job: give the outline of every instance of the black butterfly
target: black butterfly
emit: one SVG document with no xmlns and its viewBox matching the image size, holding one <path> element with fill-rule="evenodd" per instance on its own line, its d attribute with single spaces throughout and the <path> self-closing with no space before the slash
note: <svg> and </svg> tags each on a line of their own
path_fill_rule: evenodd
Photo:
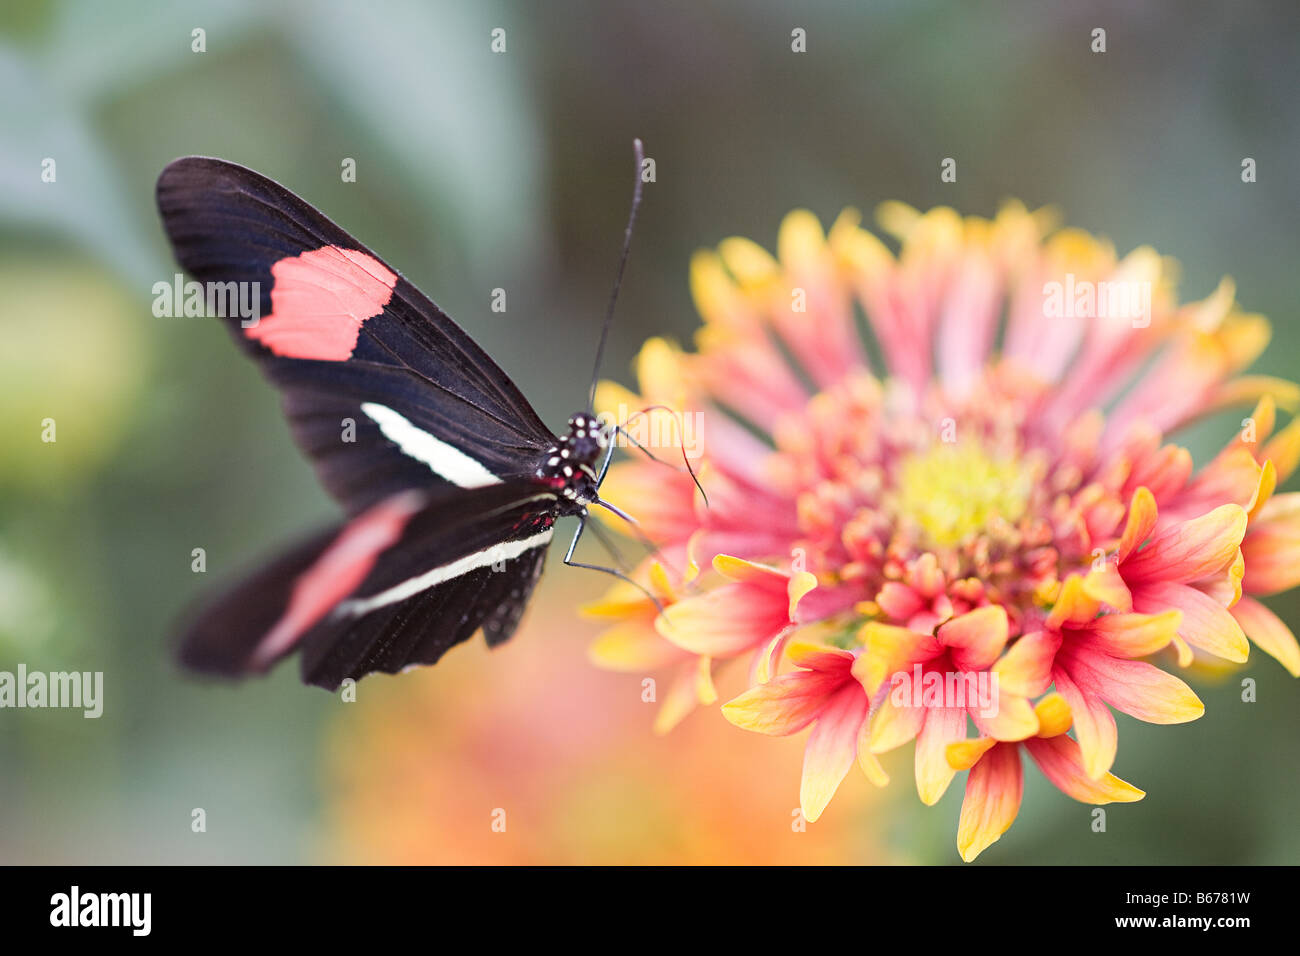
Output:
<svg viewBox="0 0 1300 956">
<path fill-rule="evenodd" d="M 244 167 L 216 159 L 187 156 L 168 165 L 157 182 L 157 206 L 179 263 L 197 280 L 226 297 L 256 287 L 261 316 L 226 318 L 235 338 L 279 390 L 296 441 L 313 462 L 324 485 L 348 512 L 348 520 L 300 543 L 200 610 L 180 642 L 180 660 L 192 668 L 231 676 L 260 671 L 299 648 L 303 681 L 332 690 L 349 678 L 431 663 L 482 628 L 489 646 L 511 637 L 542 570 L 556 518 L 575 514 L 580 522 L 564 563 L 583 568 L 572 558 L 592 503 L 618 511 L 599 498 L 599 487 L 614 447 L 613 434 L 590 410 L 570 417 L 566 436 L 552 435 L 509 377 L 443 311 L 364 246 L 288 189 Z M 616 296 L 640 199 L 641 145 L 636 141 L 636 187 L 614 289 Z"/>
</svg>

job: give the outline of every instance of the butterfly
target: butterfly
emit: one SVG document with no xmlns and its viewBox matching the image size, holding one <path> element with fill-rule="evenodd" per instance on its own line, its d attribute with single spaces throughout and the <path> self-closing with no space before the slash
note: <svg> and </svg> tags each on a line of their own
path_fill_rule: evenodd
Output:
<svg viewBox="0 0 1300 956">
<path fill-rule="evenodd" d="M 278 390 L 295 441 L 312 462 L 323 485 L 346 511 L 347 519 L 303 540 L 199 609 L 179 640 L 179 660 L 191 669 L 228 676 L 262 672 L 296 650 L 304 683 L 332 689 L 373 672 L 393 673 L 434 662 L 481 628 L 490 647 L 507 641 L 515 631 L 540 576 L 557 519 L 571 515 L 580 519 L 564 563 L 626 576 L 615 570 L 573 561 L 592 504 L 633 520 L 598 495 L 615 446 L 615 429 L 591 413 L 595 376 L 587 410 L 569 417 L 567 434 L 553 435 L 508 376 L 455 322 L 382 259 L 287 188 L 243 166 L 213 158 L 185 157 L 166 166 L 155 192 L 162 222 L 179 264 L 197 281 L 230 297 L 253 288 L 261 312 L 224 318 L 234 338 Z M 641 196 L 642 146 L 637 140 L 634 198 L 597 357 L 600 362 Z"/>
</svg>

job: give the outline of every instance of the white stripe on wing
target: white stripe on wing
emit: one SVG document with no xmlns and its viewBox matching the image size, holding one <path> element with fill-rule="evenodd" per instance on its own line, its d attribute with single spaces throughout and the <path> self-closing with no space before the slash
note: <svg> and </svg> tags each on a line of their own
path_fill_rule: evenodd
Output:
<svg viewBox="0 0 1300 956">
<path fill-rule="evenodd" d="M 438 476 L 462 488 L 475 488 L 500 483 L 501 479 L 491 473 L 480 463 L 453 446 L 419 428 L 399 413 L 383 405 L 368 402 L 361 405 L 362 411 L 376 423 L 385 437 L 396 444 L 407 455 L 425 464 Z"/>
<path fill-rule="evenodd" d="M 381 607 L 396 603 L 474 570 L 515 559 L 529 550 L 547 545 L 552 537 L 554 529 L 548 529 L 525 539 L 501 542 L 400 583 L 369 597 L 351 599 L 340 603 L 333 612 L 334 617 L 359 617 Z"/>
</svg>

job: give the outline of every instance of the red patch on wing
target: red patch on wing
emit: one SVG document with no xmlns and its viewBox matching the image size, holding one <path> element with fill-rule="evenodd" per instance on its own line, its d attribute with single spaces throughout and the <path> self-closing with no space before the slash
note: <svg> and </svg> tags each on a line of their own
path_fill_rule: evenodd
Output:
<svg viewBox="0 0 1300 956">
<path fill-rule="evenodd" d="M 398 541 L 411 517 L 419 511 L 425 500 L 420 492 L 404 492 L 381 501 L 348 523 L 321 555 L 295 582 L 285 610 L 254 651 L 250 659 L 250 666 L 258 670 L 264 669 L 290 651 L 299 638 L 360 585 L 372 569 L 380 554 Z"/>
<path fill-rule="evenodd" d="M 277 355 L 292 358 L 343 361 L 349 358 L 355 348 L 362 322 L 381 313 L 391 298 L 398 277 L 375 258 L 359 251 L 328 246 L 276 261 L 270 269 L 274 282 L 270 295 L 273 311 L 243 331 L 247 337 L 260 342 Z"/>
</svg>

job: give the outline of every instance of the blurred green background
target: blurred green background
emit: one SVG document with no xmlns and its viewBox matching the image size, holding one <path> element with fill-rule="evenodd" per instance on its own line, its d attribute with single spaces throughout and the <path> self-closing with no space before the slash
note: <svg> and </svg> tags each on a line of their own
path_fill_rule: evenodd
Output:
<svg viewBox="0 0 1300 956">
<path fill-rule="evenodd" d="M 553 567 L 527 629 L 491 663 L 480 646 L 462 649 L 437 670 L 361 683 L 359 703 L 298 687 L 294 666 L 239 687 L 195 682 L 176 671 L 164 647 L 176 613 L 225 574 L 328 518 L 335 510 L 295 452 L 273 396 L 214 321 L 152 317 L 150 286 L 175 273 L 153 207 L 153 180 L 170 159 L 195 152 L 246 163 L 297 191 L 398 267 L 498 358 L 552 426 L 582 403 L 630 190 L 630 141 L 640 135 L 656 162 L 623 291 L 606 373 L 625 380 L 638 343 L 652 333 L 688 340 L 697 322 L 686 287 L 690 252 L 735 233 L 771 246 L 786 211 L 803 205 L 828 222 L 845 205 L 948 205 L 990 215 L 1004 196 L 1060 206 L 1065 221 L 1112 237 L 1121 253 L 1146 242 L 1182 261 L 1184 299 L 1208 295 L 1224 273 L 1246 309 L 1270 316 L 1276 338 L 1256 369 L 1296 377 L 1300 115 L 1300 9 L 1293 3 L 8 2 L 0 9 L 0 666 L 105 671 L 105 716 L 93 721 L 69 711 L 0 711 L 0 862 L 289 862 L 303 859 L 953 862 L 959 785 L 934 809 L 921 808 L 899 761 L 882 802 L 857 779 L 808 834 L 789 839 L 789 808 L 798 802 L 798 745 L 751 740 L 713 710 L 694 715 L 680 735 L 653 741 L 637 683 L 597 673 L 583 653 L 590 631 L 573 604 L 604 583 Z M 1241 704 L 1237 678 L 1199 686 L 1207 716 L 1181 728 L 1152 727 L 1122 717 L 1118 773 L 1148 791 L 1146 801 L 1111 808 L 1105 835 L 1091 833 L 1090 809 L 1057 793 L 1032 768 L 1017 824 L 980 863 L 1292 863 L 1299 859 L 1300 686 L 1258 653 L 1242 673 L 1258 680 L 1258 703 Z M 467 792 L 489 801 L 557 799 L 556 776 L 595 781 L 561 806 L 544 840 L 487 843 L 487 809 L 455 802 Z M 1233 416 L 1203 425 L 1184 438 L 1201 461 L 1229 437 Z M 483 812 L 484 841 L 456 836 L 459 814 Z M 58 443 L 40 442 L 40 420 L 58 420 Z M 939 163 L 958 159 L 958 182 L 940 182 Z M 204 547 L 208 574 L 190 572 L 191 549 Z M 807 53 L 790 52 L 790 30 L 807 30 Z M 1258 183 L 1242 184 L 1243 157 L 1258 161 Z M 1107 53 L 1089 49 L 1092 28 L 1107 29 Z M 490 311 L 491 289 L 509 293 L 506 314 Z M 491 52 L 490 30 L 506 29 L 507 52 Z M 191 808 L 208 816 L 207 834 L 191 833 Z M 356 159 L 356 183 L 342 183 L 339 164 Z M 42 160 L 57 161 L 55 183 L 41 182 Z M 206 31 L 206 53 L 192 52 L 192 29 Z M 1270 602 L 1295 624 L 1298 602 Z"/>
</svg>

